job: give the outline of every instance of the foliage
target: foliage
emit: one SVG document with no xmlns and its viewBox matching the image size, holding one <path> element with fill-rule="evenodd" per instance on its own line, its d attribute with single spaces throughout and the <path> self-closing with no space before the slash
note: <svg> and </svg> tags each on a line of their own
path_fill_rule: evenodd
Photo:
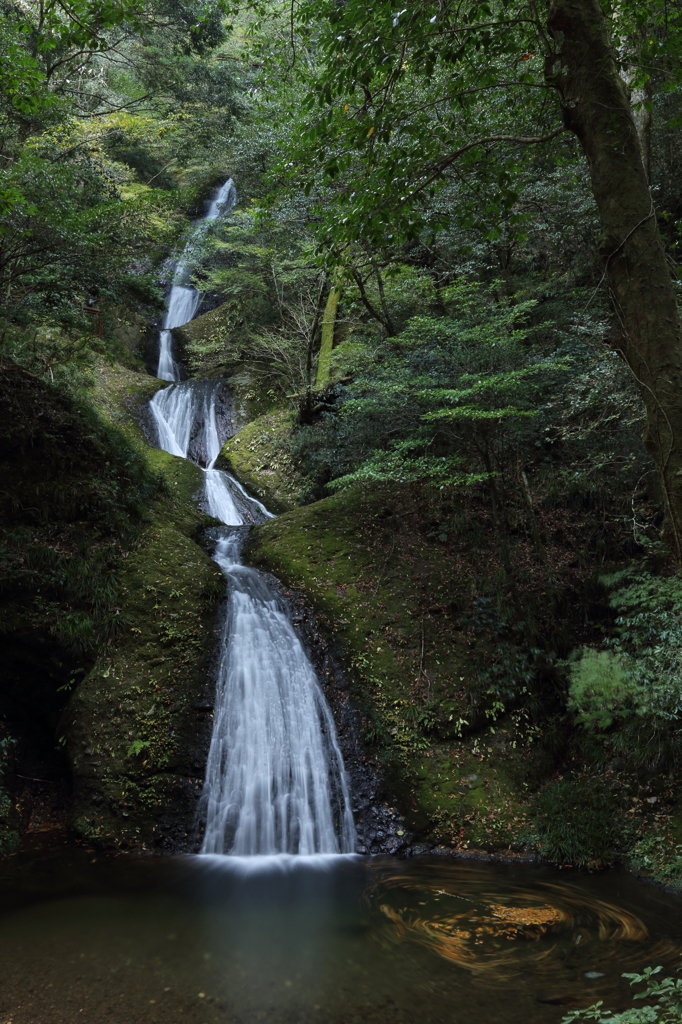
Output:
<svg viewBox="0 0 682 1024">
<path fill-rule="evenodd" d="M 658 769 L 676 764 L 680 756 L 679 719 L 682 712 L 680 680 L 682 676 L 682 587 L 678 578 L 655 576 L 645 569 L 630 569 L 603 579 L 611 590 L 610 603 L 617 615 L 615 622 L 616 636 L 608 640 L 608 649 L 600 651 L 586 649 L 570 667 L 571 680 L 568 706 L 584 729 L 598 737 L 607 748 L 622 754 L 635 763 Z"/>
<path fill-rule="evenodd" d="M 3 630 L 13 631 L 17 624 L 43 623 L 59 643 L 72 652 L 88 651 L 126 626 L 117 604 L 118 586 L 115 568 L 121 553 L 135 545 L 145 516 L 144 503 L 157 490 L 158 482 L 120 432 L 104 424 L 84 401 L 68 396 L 56 385 L 43 385 L 37 378 L 11 365 L 0 366 L 0 391 L 3 397 L 0 429 L 3 440 L 4 493 L 0 512 L 3 528 L 0 558 L 4 612 Z M 39 475 L 25 467 L 35 465 L 39 453 L 43 456 Z"/>
<path fill-rule="evenodd" d="M 682 979 L 669 977 L 655 978 L 663 970 L 662 966 L 645 968 L 642 974 L 626 973 L 621 976 L 630 980 L 631 985 L 646 984 L 644 990 L 635 994 L 634 999 L 648 1000 L 648 1005 L 635 1007 L 616 1013 L 603 1009 L 603 1000 L 586 1009 L 572 1011 L 563 1019 L 562 1024 L 595 1020 L 603 1024 L 678 1024 L 682 1019 Z"/>
<path fill-rule="evenodd" d="M 617 795 L 609 789 L 604 780 L 596 778 L 569 776 L 546 784 L 534 798 L 532 809 L 537 845 L 543 856 L 555 862 L 573 864 L 578 866 L 601 867 L 612 861 L 621 849 L 625 838 Z"/>
<path fill-rule="evenodd" d="M 529 328 L 523 324 L 534 303 L 495 302 L 493 295 L 473 282 L 460 281 L 441 292 L 449 316 L 411 318 L 402 334 L 366 349 L 358 359 L 353 380 L 339 391 L 339 411 L 326 416 L 327 451 L 333 448 L 334 462 L 326 468 L 333 490 L 361 481 L 423 481 L 439 488 L 468 485 L 506 475 L 511 451 L 532 443 L 543 426 L 543 408 L 564 364 L 528 350 Z M 324 443 L 317 432 L 306 437 Z"/>
<path fill-rule="evenodd" d="M 112 321 L 122 307 L 137 310 L 158 285 L 158 268 L 177 238 L 184 206 L 197 197 L 178 187 L 183 166 L 211 155 L 229 130 L 237 110 L 235 80 L 228 63 L 210 61 L 209 56 L 225 37 L 217 5 L 159 0 L 78 1 L 18 4 L 3 0 L 2 12 L 7 31 L 0 46 L 3 70 L 0 133 L 4 163 L 0 173 L 0 284 L 5 302 L 5 333 L 41 325 L 64 328 L 76 343 L 64 346 L 61 362 L 69 362 L 74 350 L 112 348 Z"/>
<path fill-rule="evenodd" d="M 673 830 L 664 827 L 652 829 L 636 842 L 628 854 L 628 863 L 636 871 L 679 894 L 682 889 L 682 846 Z"/>
<path fill-rule="evenodd" d="M 222 301 L 219 326 L 200 337 L 188 332 L 187 354 L 194 367 L 207 358 L 226 362 L 247 361 L 254 390 L 273 399 L 299 396 L 311 387 L 324 298 L 326 294 L 326 278 L 312 257 L 310 241 L 305 231 L 293 232 L 274 221 L 259 222 L 248 212 L 238 212 L 216 224 L 206 242 L 204 257 L 206 264 L 198 269 L 195 277 L 200 287 Z"/>
<path fill-rule="evenodd" d="M 546 86 L 544 60 L 554 58 L 546 23 L 547 5 L 527 7 L 524 3 L 444 5 L 425 0 L 399 11 L 385 0 L 371 6 L 352 0 L 340 6 L 328 0 L 305 0 L 291 13 L 299 27 L 298 51 L 288 53 L 289 77 L 298 75 L 302 85 L 299 113 L 282 167 L 295 181 L 306 180 L 311 194 L 326 193 L 318 208 L 323 245 L 339 254 L 354 239 L 385 245 L 454 220 L 461 225 L 484 224 L 489 236 L 524 226 L 524 212 L 518 208 L 519 184 L 528 169 L 546 170 L 546 160 L 573 160 L 576 143 L 565 138 L 556 95 Z M 655 75 L 672 91 L 680 79 L 679 18 L 667 16 L 660 4 L 626 4 L 609 11 L 615 45 L 638 85 Z M 462 186 L 455 207 L 439 206 L 439 192 L 454 180 Z"/>
<path fill-rule="evenodd" d="M 614 715 L 619 709 L 623 713 L 629 702 L 638 696 L 638 687 L 628 676 L 624 668 L 621 658 L 608 651 L 596 651 L 586 648 L 579 661 L 571 667 L 571 682 L 567 707 L 575 713 L 577 723 L 590 730 L 603 731 L 613 725 Z"/>
<path fill-rule="evenodd" d="M 142 751 L 150 747 L 150 741 L 138 740 L 133 741 L 128 748 L 126 757 L 130 758 L 139 755 Z"/>
<path fill-rule="evenodd" d="M 76 174 L 74 166 L 63 166 L 33 154 L 25 154 L 0 176 L 5 185 L 20 187 L 30 205 L 17 206 L 2 219 L 5 230 L 0 239 L 0 283 L 8 300 L 5 309 L 6 323 L 25 328 L 42 324 L 69 329 L 82 347 L 101 347 L 111 340 L 110 332 L 98 332 L 98 319 L 104 308 L 124 301 L 134 307 L 146 280 L 151 284 L 150 264 L 140 270 L 135 287 L 121 270 L 135 258 L 145 242 L 155 235 L 160 244 L 164 234 L 154 229 L 153 219 L 164 206 L 163 193 L 132 200 L 123 211 L 110 186 L 87 161 L 82 163 Z M 97 333 L 104 333 L 101 343 Z M 94 322 L 92 308 L 97 310 Z"/>
</svg>

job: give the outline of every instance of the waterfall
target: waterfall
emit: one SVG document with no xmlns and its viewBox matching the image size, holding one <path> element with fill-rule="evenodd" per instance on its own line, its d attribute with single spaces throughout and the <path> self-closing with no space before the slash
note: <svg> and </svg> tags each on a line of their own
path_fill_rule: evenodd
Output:
<svg viewBox="0 0 682 1024">
<path fill-rule="evenodd" d="M 333 721 L 312 666 L 290 622 L 286 607 L 263 575 L 242 565 L 239 558 L 240 530 L 221 538 L 214 557 L 229 581 L 228 613 L 223 628 L 213 730 L 205 781 L 206 829 L 202 852 L 242 855 L 287 853 L 298 854 L 353 852 L 355 834 L 342 758 Z"/>
<path fill-rule="evenodd" d="M 347 782 L 334 722 L 309 658 L 292 625 L 287 607 L 270 578 L 242 564 L 240 556 L 245 524 L 262 522 L 273 516 L 228 473 L 214 468 L 224 436 L 218 407 L 224 387 L 221 381 L 191 381 L 171 385 L 153 397 L 149 407 L 157 428 L 158 445 L 172 454 L 191 459 L 204 469 L 204 508 L 230 528 L 219 532 L 214 558 L 227 580 L 227 611 L 221 634 L 214 720 L 202 800 L 207 822 L 201 853 L 243 856 L 283 854 L 330 854 L 354 852 L 355 831 Z"/>
<path fill-rule="evenodd" d="M 150 409 L 157 428 L 158 446 L 174 455 L 189 459 L 197 464 L 212 468 L 220 452 L 221 442 L 217 413 L 217 403 L 224 384 L 219 380 L 193 381 L 174 384 L 156 393 L 150 404 Z"/>
<path fill-rule="evenodd" d="M 189 322 L 195 315 L 201 300 L 201 293 L 188 282 L 200 239 L 206 230 L 210 222 L 232 209 L 236 200 L 236 190 L 231 177 L 217 190 L 210 202 L 208 210 L 204 217 L 195 223 L 191 236 L 175 268 L 172 287 L 169 294 L 167 308 L 159 335 L 159 356 L 157 377 L 164 380 L 173 381 L 179 380 L 179 367 L 172 355 L 172 330 Z"/>
</svg>

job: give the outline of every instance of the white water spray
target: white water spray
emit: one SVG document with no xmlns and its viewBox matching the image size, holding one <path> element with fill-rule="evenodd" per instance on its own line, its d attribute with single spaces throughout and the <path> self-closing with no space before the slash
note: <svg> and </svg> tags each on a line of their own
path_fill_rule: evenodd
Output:
<svg viewBox="0 0 682 1024">
<path fill-rule="evenodd" d="M 206 824 L 202 853 L 242 856 L 302 855 L 352 853 L 355 846 L 355 831 L 346 777 L 334 722 L 311 663 L 292 626 L 285 604 L 265 575 L 243 565 L 239 556 L 244 530 L 234 529 L 221 533 L 214 556 L 228 583 L 228 609 L 222 632 L 213 727 L 203 795 Z M 251 498 L 230 474 L 213 468 L 221 447 L 221 433 L 216 409 L 222 385 L 218 380 L 174 384 L 158 393 L 150 404 L 162 449 L 206 466 L 204 499 L 206 510 L 228 526 L 237 527 L 272 517 L 262 504 Z"/>
<path fill-rule="evenodd" d="M 179 367 L 172 355 L 172 330 L 189 322 L 195 315 L 201 299 L 201 293 L 188 282 L 200 236 L 206 231 L 210 222 L 230 211 L 236 202 L 236 190 L 231 177 L 216 192 L 204 217 L 195 224 L 192 234 L 175 268 L 173 281 L 168 300 L 167 311 L 163 320 L 159 338 L 159 357 L 157 377 L 164 380 L 175 381 L 180 379 Z"/>
</svg>

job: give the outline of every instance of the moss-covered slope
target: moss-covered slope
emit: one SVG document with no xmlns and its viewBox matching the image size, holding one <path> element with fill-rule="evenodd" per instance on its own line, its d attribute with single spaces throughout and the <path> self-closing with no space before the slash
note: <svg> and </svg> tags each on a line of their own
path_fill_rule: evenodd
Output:
<svg viewBox="0 0 682 1024">
<path fill-rule="evenodd" d="M 388 491 L 345 492 L 287 513 L 253 531 L 248 557 L 309 597 L 353 677 L 353 697 L 364 714 L 366 743 L 381 756 L 391 794 L 395 794 L 410 826 L 430 844 L 493 849 L 525 846 L 526 776 L 534 769 L 535 751 L 518 743 L 520 730 L 513 721 L 501 722 L 496 732 L 472 720 L 470 684 L 474 673 L 473 637 L 459 625 L 455 609 L 466 600 L 470 567 L 457 558 L 445 557 L 442 545 L 425 543 L 400 516 L 405 512 Z"/>
<path fill-rule="evenodd" d="M 253 530 L 247 556 L 305 595 L 352 680 L 352 699 L 363 715 L 365 744 L 383 765 L 388 799 L 395 797 L 409 827 L 428 848 L 440 845 L 461 850 L 534 852 L 554 861 L 598 867 L 621 857 L 642 873 L 674 888 L 682 884 L 679 777 L 602 751 L 576 725 L 566 706 L 566 666 L 560 661 L 582 644 L 598 645 L 609 622 L 608 599 L 595 576 L 596 558 L 588 542 L 594 534 L 591 519 L 555 502 L 542 511 L 547 542 L 546 560 L 539 557 L 530 530 L 515 533 L 515 580 L 506 579 L 489 509 L 472 494 L 443 505 L 416 489 L 376 487 L 352 489 L 289 512 Z"/>
<path fill-rule="evenodd" d="M 78 398 L 8 363 L 0 367 L 0 518 L 3 528 L 0 598 L 0 650 L 5 667 L 0 697 L 0 782 L 0 845 L 33 828 L 37 803 L 63 793 L 77 829 L 90 838 L 125 845 L 152 840 L 165 827 L 167 842 L 182 844 L 193 820 L 196 777 L 204 761 L 199 746 L 207 740 L 206 679 L 216 605 L 223 592 L 221 575 L 196 539 L 209 522 L 192 499 L 203 483 L 200 469 L 148 446 L 138 424 L 141 407 L 160 383 L 132 370 L 101 363 L 94 369 L 92 386 Z M 31 780 L 46 784 L 38 794 Z"/>
<path fill-rule="evenodd" d="M 248 423 L 234 436 L 228 440 L 222 448 L 219 465 L 233 472 L 247 488 L 273 512 L 283 512 L 297 507 L 300 484 L 297 472 L 289 453 L 289 440 L 294 419 L 292 411 L 286 408 L 277 408 L 265 413 Z"/>
<path fill-rule="evenodd" d="M 200 789 L 210 729 L 209 661 L 213 645 L 216 604 L 224 592 L 222 575 L 197 541 L 210 519 L 198 510 L 196 500 L 204 484 L 201 469 L 186 461 L 149 446 L 138 424 L 146 399 L 165 384 L 116 365 L 100 364 L 91 398 L 104 417 L 118 426 L 162 483 L 148 510 L 147 523 L 139 544 L 120 565 L 121 611 L 129 625 L 117 643 L 101 651 L 94 666 L 71 700 L 63 724 L 74 777 L 73 825 L 82 835 L 106 845 L 158 844 L 172 848 L 191 847 L 196 795 Z"/>
<path fill-rule="evenodd" d="M 74 778 L 73 824 L 82 835 L 107 845 L 163 844 L 182 848 L 190 845 L 196 793 L 200 789 L 210 729 L 209 659 L 216 599 L 222 592 L 222 580 L 213 563 L 194 541 L 163 516 L 164 508 L 157 509 L 138 547 L 132 551 L 120 573 L 122 611 L 130 625 L 118 641 L 100 652 L 91 671 L 75 692 L 62 722 Z"/>
</svg>

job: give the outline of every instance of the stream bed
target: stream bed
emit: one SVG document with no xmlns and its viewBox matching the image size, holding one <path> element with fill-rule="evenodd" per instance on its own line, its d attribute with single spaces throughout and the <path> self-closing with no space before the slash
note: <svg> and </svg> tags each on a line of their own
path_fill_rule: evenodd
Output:
<svg viewBox="0 0 682 1024">
<path fill-rule="evenodd" d="M 620 973 L 659 963 L 675 969 L 682 946 L 682 904 L 677 900 L 619 870 L 596 875 L 538 867 L 420 858 L 404 861 L 343 856 L 253 858 L 200 856 L 171 858 L 103 856 L 81 846 L 45 844 L 36 843 L 3 861 L 0 870 L 0 1019 L 18 1024 L 47 1024 L 162 1021 L 166 1024 L 306 1024 L 310 1022 L 390 1024 L 558 1022 L 571 1009 L 603 999 L 609 1008 L 626 1008 L 632 995 Z"/>
</svg>

